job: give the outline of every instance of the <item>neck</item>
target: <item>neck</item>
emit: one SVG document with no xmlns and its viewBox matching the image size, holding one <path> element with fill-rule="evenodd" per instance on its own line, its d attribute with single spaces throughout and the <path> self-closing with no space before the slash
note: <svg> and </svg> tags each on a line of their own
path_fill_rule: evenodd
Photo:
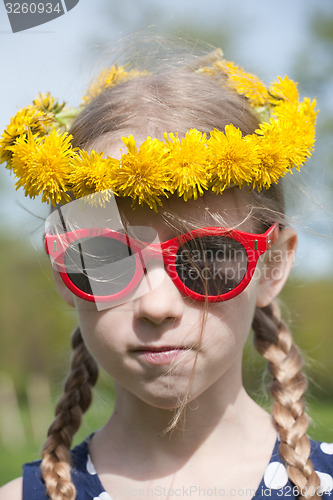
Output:
<svg viewBox="0 0 333 500">
<path fill-rule="evenodd" d="M 173 409 L 164 409 L 153 407 L 137 399 L 127 392 L 118 397 L 113 414 L 107 425 L 110 429 L 120 426 L 124 431 L 142 439 L 147 444 L 151 441 L 157 440 L 160 446 L 164 440 L 167 446 L 180 441 L 186 441 L 193 442 L 203 440 L 217 427 L 228 436 L 231 429 L 238 430 L 246 424 L 249 415 L 257 406 L 242 387 L 237 393 L 230 394 L 230 398 L 217 398 L 214 390 L 210 389 L 202 395 L 188 403 L 183 410 Z"/>
<path fill-rule="evenodd" d="M 141 457 L 141 464 L 142 468 L 153 466 L 158 469 L 160 462 L 164 472 L 168 462 L 170 471 L 177 469 L 196 453 L 216 453 L 216 446 L 220 446 L 225 450 L 231 449 L 236 445 L 256 437 L 259 433 L 272 428 L 270 416 L 255 403 L 247 394 L 243 387 L 240 378 L 232 383 L 218 381 L 195 400 L 189 402 L 177 424 L 171 431 L 166 432 L 175 414 L 174 410 L 157 408 L 142 401 L 123 388 L 117 387 L 117 397 L 114 412 L 106 425 L 96 436 L 96 447 L 108 442 L 108 457 L 112 455 L 119 458 L 119 454 L 126 453 L 126 464 L 133 463 L 138 472 L 138 457 Z M 142 459 L 144 449 L 145 460 Z"/>
</svg>

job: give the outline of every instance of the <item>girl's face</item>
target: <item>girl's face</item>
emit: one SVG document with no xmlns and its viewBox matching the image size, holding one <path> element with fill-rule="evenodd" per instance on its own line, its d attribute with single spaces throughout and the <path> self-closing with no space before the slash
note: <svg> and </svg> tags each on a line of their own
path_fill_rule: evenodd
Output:
<svg viewBox="0 0 333 500">
<path fill-rule="evenodd" d="M 156 273 L 163 274 L 163 279 L 157 287 L 131 301 L 100 311 L 96 311 L 96 306 L 76 297 L 74 299 L 78 313 L 81 330 L 85 343 L 97 361 L 116 382 L 118 394 L 127 394 L 157 408 L 175 409 L 185 397 L 193 400 L 212 390 L 234 392 L 241 383 L 241 372 L 242 350 L 251 326 L 261 284 L 260 272 L 240 295 L 225 302 L 205 304 L 182 295 L 165 271 L 161 262 L 147 272 L 150 279 Z M 219 226 L 211 214 L 220 213 L 228 226 L 236 226 L 245 218 L 244 203 L 247 193 L 230 188 L 221 197 L 211 194 L 197 200 L 183 201 L 175 197 L 164 203 L 165 211 L 176 213 L 179 218 L 188 221 L 196 221 L 197 226 Z M 131 225 L 153 227 L 158 233 L 161 242 L 177 236 L 177 231 L 165 222 L 161 216 L 144 207 L 132 210 L 128 201 L 122 200 L 121 207 Z M 237 228 L 248 232 L 256 232 L 250 219 Z"/>
</svg>

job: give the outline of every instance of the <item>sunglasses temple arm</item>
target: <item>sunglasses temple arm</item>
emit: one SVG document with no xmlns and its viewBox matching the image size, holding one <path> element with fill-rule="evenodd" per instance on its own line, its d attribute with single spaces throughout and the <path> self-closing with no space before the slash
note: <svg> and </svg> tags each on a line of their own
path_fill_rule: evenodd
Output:
<svg viewBox="0 0 333 500">
<path fill-rule="evenodd" d="M 66 224 L 61 210 L 61 208 L 58 204 L 57 209 L 61 223 L 63 228 L 65 232 L 69 232 L 67 230 Z"/>
<path fill-rule="evenodd" d="M 83 256 L 82 248 L 81 243 L 78 243 L 78 247 L 80 255 L 80 257 L 82 268 L 83 274 L 86 276 L 88 276 L 87 273 L 85 266 L 85 264 Z"/>
<path fill-rule="evenodd" d="M 139 255 L 143 271 L 143 273 L 145 276 L 148 286 L 149 290 L 152 290 L 152 285 L 149 278 L 145 262 L 143 257 L 142 252 L 139 252 Z"/>
</svg>

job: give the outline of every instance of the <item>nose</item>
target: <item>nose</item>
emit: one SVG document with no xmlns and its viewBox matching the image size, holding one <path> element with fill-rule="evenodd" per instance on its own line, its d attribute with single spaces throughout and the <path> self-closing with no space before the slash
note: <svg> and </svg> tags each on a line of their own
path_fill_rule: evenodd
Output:
<svg viewBox="0 0 333 500">
<path fill-rule="evenodd" d="M 183 313 L 185 307 L 183 296 L 177 288 L 166 271 L 163 265 L 160 264 L 147 271 L 146 278 L 153 285 L 148 292 L 135 299 L 134 308 L 134 314 L 137 319 L 142 319 L 147 320 L 154 324 L 159 325 L 165 322 L 175 321 L 180 319 Z"/>
</svg>

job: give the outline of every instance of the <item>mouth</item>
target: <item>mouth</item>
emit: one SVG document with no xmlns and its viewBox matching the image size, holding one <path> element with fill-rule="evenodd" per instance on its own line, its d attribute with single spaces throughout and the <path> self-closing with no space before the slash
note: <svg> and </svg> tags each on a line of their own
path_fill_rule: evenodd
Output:
<svg viewBox="0 0 333 500">
<path fill-rule="evenodd" d="M 171 363 L 187 352 L 191 350 L 191 349 L 187 347 L 169 346 L 143 346 L 132 351 L 140 360 L 141 360 L 151 364 L 161 365 L 164 364 L 169 364 Z"/>
</svg>

